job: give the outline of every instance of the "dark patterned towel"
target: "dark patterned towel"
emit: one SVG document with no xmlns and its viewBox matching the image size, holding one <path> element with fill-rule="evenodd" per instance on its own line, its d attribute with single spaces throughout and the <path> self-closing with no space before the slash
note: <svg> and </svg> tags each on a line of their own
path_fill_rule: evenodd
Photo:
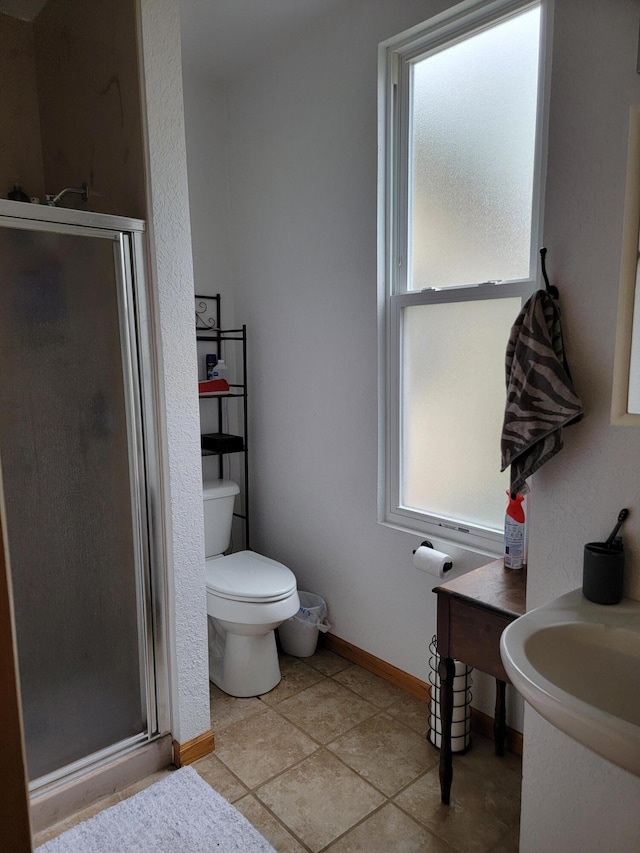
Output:
<svg viewBox="0 0 640 853">
<path fill-rule="evenodd" d="M 562 428 L 578 421 L 583 417 L 584 410 L 575 390 L 565 356 L 559 309 L 552 295 L 545 290 L 538 290 L 531 296 L 516 319 L 511 331 L 506 353 L 506 374 L 507 396 L 501 443 L 502 457 L 501 472 L 511 465 L 511 492 L 525 494 L 530 490 L 525 480 L 563 448 Z"/>
</svg>

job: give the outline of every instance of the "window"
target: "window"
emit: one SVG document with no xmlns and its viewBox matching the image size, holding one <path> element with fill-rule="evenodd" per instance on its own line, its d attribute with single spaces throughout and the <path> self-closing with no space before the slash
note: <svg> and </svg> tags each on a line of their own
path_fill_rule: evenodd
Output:
<svg viewBox="0 0 640 853">
<path fill-rule="evenodd" d="M 504 358 L 509 332 L 523 301 L 535 289 L 540 205 L 540 119 L 542 2 L 482 1 L 462 4 L 381 46 L 380 268 L 384 399 L 381 520 L 491 553 L 500 549 L 509 472 L 500 473 L 500 438 L 505 398 Z"/>
</svg>

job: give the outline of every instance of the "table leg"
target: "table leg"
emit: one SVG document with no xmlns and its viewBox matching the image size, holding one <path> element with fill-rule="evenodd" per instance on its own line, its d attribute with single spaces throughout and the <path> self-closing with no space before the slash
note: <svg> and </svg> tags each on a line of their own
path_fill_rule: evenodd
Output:
<svg viewBox="0 0 640 853">
<path fill-rule="evenodd" d="M 441 658 L 438 669 L 440 680 L 440 696 L 441 730 L 442 728 L 439 773 L 441 792 L 441 803 L 448 805 L 450 800 L 450 792 L 453 775 L 451 743 L 451 734 L 453 711 L 453 685 L 455 673 L 455 666 L 453 658 Z"/>
<path fill-rule="evenodd" d="M 494 723 L 494 732 L 495 754 L 498 756 L 503 756 L 504 752 L 506 732 L 506 683 L 496 678 L 496 697 Z"/>
</svg>

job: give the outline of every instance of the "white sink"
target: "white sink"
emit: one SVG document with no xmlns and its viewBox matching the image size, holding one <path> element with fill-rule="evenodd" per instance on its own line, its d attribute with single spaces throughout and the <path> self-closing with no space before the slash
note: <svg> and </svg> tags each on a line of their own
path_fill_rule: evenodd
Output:
<svg viewBox="0 0 640 853">
<path fill-rule="evenodd" d="M 501 637 L 501 655 L 505 669 L 515 687 L 540 714 L 559 729 L 613 763 L 640 776 L 640 602 L 624 599 L 618 605 L 604 606 L 587 601 L 579 588 L 517 619 L 506 628 Z"/>
</svg>

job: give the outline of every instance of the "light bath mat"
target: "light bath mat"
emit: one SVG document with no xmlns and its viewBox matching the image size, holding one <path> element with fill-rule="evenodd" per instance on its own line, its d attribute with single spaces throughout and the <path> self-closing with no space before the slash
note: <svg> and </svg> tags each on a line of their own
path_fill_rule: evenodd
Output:
<svg viewBox="0 0 640 853">
<path fill-rule="evenodd" d="M 185 767 L 171 773 L 165 778 L 126 800 L 122 801 L 38 847 L 36 853 L 210 853 L 214 851 L 221 853 L 276 853 L 275 849 L 249 822 L 241 813 L 208 785 L 192 767 Z"/>
</svg>

